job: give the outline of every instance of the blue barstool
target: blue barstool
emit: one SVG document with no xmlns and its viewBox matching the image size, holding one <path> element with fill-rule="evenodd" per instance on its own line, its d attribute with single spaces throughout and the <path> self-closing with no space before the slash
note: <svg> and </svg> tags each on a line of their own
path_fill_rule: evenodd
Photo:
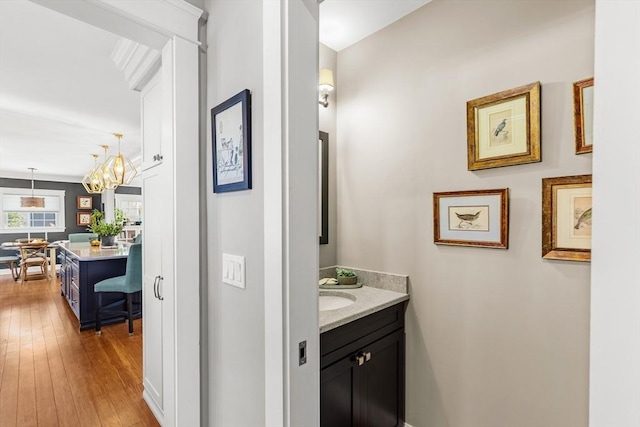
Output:
<svg viewBox="0 0 640 427">
<path fill-rule="evenodd" d="M 68 235 L 68 239 L 70 243 L 89 242 L 93 240 L 97 240 L 99 236 L 95 233 L 72 233 Z"/>
<path fill-rule="evenodd" d="M 132 298 L 134 294 L 142 290 L 142 261 L 141 244 L 134 244 L 129 247 L 129 253 L 127 259 L 125 275 L 106 279 L 99 282 L 94 285 L 94 292 L 96 296 L 96 311 L 95 315 L 96 321 L 95 330 L 97 335 L 101 333 L 101 316 L 106 313 L 126 316 L 129 324 L 129 335 L 133 335 L 133 318 L 141 313 L 141 309 L 134 312 L 132 308 L 133 303 Z M 102 294 L 106 292 L 115 292 L 122 293 L 124 298 L 106 305 L 102 307 Z M 125 301 L 127 310 L 118 309 Z"/>
</svg>

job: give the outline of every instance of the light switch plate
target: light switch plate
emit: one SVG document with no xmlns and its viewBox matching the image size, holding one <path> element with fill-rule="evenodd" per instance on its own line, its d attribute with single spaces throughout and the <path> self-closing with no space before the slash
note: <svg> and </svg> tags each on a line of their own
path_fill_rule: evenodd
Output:
<svg viewBox="0 0 640 427">
<path fill-rule="evenodd" d="M 227 254 L 223 253 L 222 260 L 222 282 L 245 290 L 245 257 L 241 256 Z"/>
</svg>

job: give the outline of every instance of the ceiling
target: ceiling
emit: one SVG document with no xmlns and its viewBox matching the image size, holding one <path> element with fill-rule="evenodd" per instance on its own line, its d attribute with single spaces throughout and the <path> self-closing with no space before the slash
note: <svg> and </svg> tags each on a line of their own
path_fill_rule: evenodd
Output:
<svg viewBox="0 0 640 427">
<path fill-rule="evenodd" d="M 140 117 L 139 94 L 128 88 L 124 74 L 110 58 L 120 38 L 113 34 L 50 10 L 26 0 L 0 0 L 0 177 L 30 178 L 30 167 L 37 168 L 35 179 L 49 179 L 77 182 L 94 164 L 93 154 L 99 154 L 103 160 L 102 144 L 110 145 L 112 155 L 117 151 L 117 141 L 113 133 L 124 133 L 120 152 L 135 161 L 140 159 Z M 320 6 L 320 41 L 334 50 L 339 51 L 388 25 L 431 0 L 325 0 Z"/>
<path fill-rule="evenodd" d="M 320 42 L 337 52 L 357 42 L 378 31 L 427 3 L 432 0 L 324 0 L 320 5 L 319 33 Z"/>
</svg>

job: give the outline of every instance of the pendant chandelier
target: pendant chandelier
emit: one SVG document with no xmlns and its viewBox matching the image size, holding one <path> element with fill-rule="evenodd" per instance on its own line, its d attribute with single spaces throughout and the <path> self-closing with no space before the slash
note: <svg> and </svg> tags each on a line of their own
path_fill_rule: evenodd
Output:
<svg viewBox="0 0 640 427">
<path fill-rule="evenodd" d="M 120 151 L 120 145 L 123 135 L 119 133 L 112 134 L 118 139 L 118 154 L 110 157 L 103 165 L 103 170 L 106 181 L 107 175 L 109 181 L 114 183 L 116 187 L 120 185 L 129 185 L 133 180 L 137 174 L 137 171 L 131 160 L 123 156 Z"/>
<path fill-rule="evenodd" d="M 26 208 L 44 208 L 45 204 L 45 200 L 44 197 L 34 197 L 34 182 L 33 173 L 36 168 L 28 168 L 31 172 L 31 197 L 21 197 L 21 207 Z"/>
<path fill-rule="evenodd" d="M 105 160 L 103 164 L 99 165 L 99 172 L 101 180 L 103 186 L 103 190 L 109 190 L 117 188 L 118 184 L 113 180 L 108 172 L 107 167 L 107 163 L 109 159 L 108 154 L 109 145 L 100 145 L 104 150 L 104 154 Z"/>
<path fill-rule="evenodd" d="M 94 158 L 94 167 L 84 176 L 82 180 L 82 184 L 87 192 L 87 193 L 92 194 L 101 194 L 104 189 L 104 184 L 102 176 L 102 164 L 98 164 L 97 160 L 99 156 L 96 154 L 91 154 Z M 106 152 L 105 157 L 106 159 Z"/>
</svg>

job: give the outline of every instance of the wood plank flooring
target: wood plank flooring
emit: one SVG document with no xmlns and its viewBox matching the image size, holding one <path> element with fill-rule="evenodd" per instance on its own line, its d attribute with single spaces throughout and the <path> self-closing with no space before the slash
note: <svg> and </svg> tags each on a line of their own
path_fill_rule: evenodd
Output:
<svg viewBox="0 0 640 427">
<path fill-rule="evenodd" d="M 100 337 L 91 330 L 80 332 L 76 318 L 61 295 L 58 280 L 45 280 L 14 282 L 10 275 L 1 275 L 0 280 L 0 427 L 49 426 L 159 426 L 142 397 L 142 320 L 134 321 L 135 334 L 129 338 L 126 323 L 104 326 Z"/>
</svg>

